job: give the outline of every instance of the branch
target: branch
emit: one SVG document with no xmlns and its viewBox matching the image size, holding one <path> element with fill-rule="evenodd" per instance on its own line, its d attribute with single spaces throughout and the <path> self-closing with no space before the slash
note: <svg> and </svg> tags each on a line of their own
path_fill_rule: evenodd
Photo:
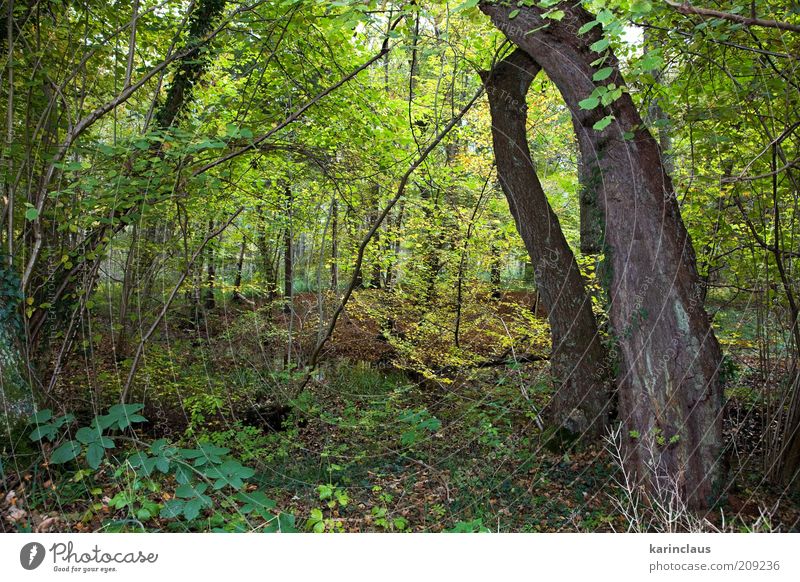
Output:
<svg viewBox="0 0 800 582">
<path fill-rule="evenodd" d="M 800 32 L 800 25 L 797 25 L 785 22 L 773 20 L 742 16 L 726 12 L 709 9 L 695 7 L 686 2 L 681 3 L 671 0 L 666 0 L 664 2 L 680 13 L 686 15 L 696 15 L 706 18 L 718 18 L 741 24 L 748 26 L 755 26 L 771 28 L 795 32 Z"/>
<path fill-rule="evenodd" d="M 497 358 L 478 362 L 461 366 L 445 366 L 435 371 L 435 375 L 448 375 L 456 373 L 462 370 L 475 369 L 485 369 L 497 367 L 505 367 L 519 364 L 543 361 L 549 361 L 550 357 L 546 355 L 528 353 L 513 357 L 509 357 L 507 353 Z"/>
</svg>

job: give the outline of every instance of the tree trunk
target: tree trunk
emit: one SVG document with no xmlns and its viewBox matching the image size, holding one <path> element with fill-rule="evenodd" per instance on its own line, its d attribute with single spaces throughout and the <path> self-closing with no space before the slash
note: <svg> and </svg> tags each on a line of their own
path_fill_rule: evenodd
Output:
<svg viewBox="0 0 800 582">
<path fill-rule="evenodd" d="M 233 294 L 233 300 L 239 302 L 245 302 L 246 300 L 241 292 L 244 258 L 246 250 L 246 241 L 244 238 L 241 244 L 240 251 L 237 262 Z"/>
<path fill-rule="evenodd" d="M 496 301 L 501 299 L 502 295 L 501 286 L 501 275 L 502 267 L 501 258 L 498 246 L 496 244 L 492 244 L 490 253 L 491 255 L 490 276 L 491 290 L 491 298 Z"/>
<path fill-rule="evenodd" d="M 608 423 L 609 395 L 605 353 L 578 265 L 562 231 L 557 217 L 550 206 L 534 168 L 527 142 L 526 128 L 527 118 L 526 95 L 529 87 L 540 68 L 525 52 L 518 49 L 483 76 L 489 98 L 492 121 L 492 131 L 498 178 L 533 265 L 534 280 L 548 316 L 552 335 L 551 370 L 555 392 L 547 414 L 553 423 L 574 433 L 586 433 L 593 438 L 602 435 Z"/>
<path fill-rule="evenodd" d="M 205 310 L 213 310 L 215 307 L 215 297 L 214 292 L 216 276 L 215 259 L 214 247 L 209 244 L 208 251 L 207 274 L 207 285 L 205 303 Z M 209 220 L 209 233 L 213 232 L 214 226 L 213 220 Z"/>
<path fill-rule="evenodd" d="M 698 299 L 699 280 L 693 247 L 680 215 L 671 180 L 664 168 L 657 143 L 646 128 L 628 92 L 606 107 L 584 110 L 578 103 L 593 94 L 596 68 L 591 65 L 600 56 L 589 47 L 600 38 L 600 26 L 580 36 L 577 29 L 595 19 L 580 6 L 560 5 L 566 13 L 561 21 L 543 18 L 544 9 L 523 6 L 513 20 L 509 18 L 510 8 L 482 2 L 480 7 L 509 38 L 531 56 L 557 86 L 573 116 L 583 162 L 596 166 L 602 179 L 597 185 L 598 208 L 604 215 L 604 253 L 608 263 L 610 319 L 621 353 L 618 386 L 627 453 L 626 462 L 653 491 L 674 490 L 692 507 L 703 508 L 713 502 L 714 486 L 722 474 L 719 458 L 722 442 L 722 390 L 717 376 L 722 354 L 702 304 Z M 617 59 L 609 52 L 601 66 L 613 67 L 607 83 L 624 86 Z M 612 122 L 600 132 L 592 126 L 607 115 L 614 115 Z"/>
<path fill-rule="evenodd" d="M 292 207 L 292 195 L 291 188 L 287 186 L 285 191 L 286 195 L 287 218 L 288 222 L 284 231 L 284 313 L 290 314 L 292 312 L 293 290 L 293 247 L 291 223 Z"/>
<path fill-rule="evenodd" d="M 339 285 L 338 258 L 338 247 L 339 243 L 338 238 L 338 200 L 334 195 L 331 208 L 331 258 L 330 273 L 331 277 L 330 287 L 332 292 L 336 293 Z"/>
<path fill-rule="evenodd" d="M 130 319 L 129 315 L 130 303 L 135 285 L 134 280 L 134 270 L 133 265 L 138 242 L 138 224 L 134 224 L 131 231 L 130 238 L 130 242 L 124 268 L 123 279 L 120 297 L 119 310 L 119 333 L 115 347 L 116 357 L 118 361 L 125 359 L 129 353 L 129 337 Z"/>
</svg>

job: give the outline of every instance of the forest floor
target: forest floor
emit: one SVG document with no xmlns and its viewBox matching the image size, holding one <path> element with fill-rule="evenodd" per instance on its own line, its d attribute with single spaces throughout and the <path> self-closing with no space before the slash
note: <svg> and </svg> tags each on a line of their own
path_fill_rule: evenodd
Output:
<svg viewBox="0 0 800 582">
<path fill-rule="evenodd" d="M 199 330 L 173 319 L 148 350 L 132 400 L 143 402 L 147 424 L 137 431 L 137 438 L 167 438 L 183 447 L 208 442 L 226 449 L 257 472 L 250 481 L 296 519 L 300 531 L 514 531 L 518 532 L 627 531 L 630 523 L 618 508 L 626 498 L 617 483 L 620 476 L 607 442 L 560 443 L 537 423 L 550 394 L 546 361 L 481 366 L 502 356 L 547 352 L 546 335 L 515 337 L 510 344 L 497 341 L 496 331 L 482 319 L 488 312 L 509 331 L 519 309 L 531 311 L 532 297 L 518 292 L 470 312 L 464 344 L 471 345 L 471 362 L 454 373 L 432 373 L 440 360 L 451 361 L 430 341 L 423 353 L 409 351 L 407 343 L 387 343 L 377 319 L 369 314 L 367 292 L 338 326 L 320 371 L 302 392 L 289 390 L 299 374 L 283 364 L 314 343 L 316 299 L 310 293 L 296 298 L 291 326 L 297 341 L 287 343 L 289 320 L 276 309 L 229 305 L 209 316 Z M 157 509 L 173 496 L 174 482 L 131 477 L 124 467 L 101 466 L 100 470 L 69 472 L 42 462 L 31 449 L 29 467 L 18 454 L 16 471 L 6 475 L 0 501 L 3 529 L 34 531 L 186 531 L 229 530 L 236 517 L 223 511 L 206 512 L 189 524 L 159 518 Z M 729 349 L 738 342 L 724 428 L 736 478 L 720 506 L 706 517 L 717 528 L 798 531 L 800 521 L 800 501 L 766 486 L 759 472 L 763 415 L 759 403 L 760 381 L 748 373 L 748 359 L 754 357 L 738 331 L 722 339 Z M 61 407 L 87 419 L 115 399 L 130 362 L 115 355 L 110 337 L 103 336 L 81 356 L 70 361 L 61 389 Z M 391 321 L 393 335 L 411 335 L 411 319 Z M 248 521 L 245 529 L 259 529 Z"/>
</svg>

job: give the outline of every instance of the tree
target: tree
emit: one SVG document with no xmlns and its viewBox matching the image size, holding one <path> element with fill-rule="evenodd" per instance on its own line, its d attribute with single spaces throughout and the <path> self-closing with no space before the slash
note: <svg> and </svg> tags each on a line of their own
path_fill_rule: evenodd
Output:
<svg viewBox="0 0 800 582">
<path fill-rule="evenodd" d="M 560 227 L 559 220 L 551 208 L 535 170 L 527 142 L 527 112 L 526 97 L 530 84 L 541 69 L 524 51 L 517 49 L 489 71 L 481 74 L 487 90 L 492 118 L 492 134 L 499 182 L 506 195 L 513 217 L 533 264 L 535 282 L 550 323 L 552 348 L 550 358 L 550 368 L 555 391 L 549 410 L 555 423 L 573 433 L 596 437 L 601 436 L 607 427 L 609 400 L 607 358 L 577 263 Z"/>
<path fill-rule="evenodd" d="M 534 5 L 516 9 L 483 1 L 479 7 L 510 40 L 529 54 L 557 86 L 574 118 L 583 163 L 598 170 L 596 198 L 604 219 L 604 252 L 607 263 L 610 320 L 620 352 L 620 368 L 617 376 L 621 418 L 627 432 L 627 463 L 634 467 L 639 478 L 656 488 L 662 480 L 673 484 L 683 499 L 693 507 L 706 507 L 713 501 L 714 487 L 723 472 L 719 457 L 722 444 L 722 390 L 718 375 L 722 355 L 698 294 L 700 289 L 692 243 L 682 221 L 670 177 L 665 170 L 657 143 L 646 127 L 625 87 L 618 62 L 594 17 L 581 6 L 561 3 L 556 15 Z M 607 85 L 593 79 L 607 79 Z"/>
</svg>

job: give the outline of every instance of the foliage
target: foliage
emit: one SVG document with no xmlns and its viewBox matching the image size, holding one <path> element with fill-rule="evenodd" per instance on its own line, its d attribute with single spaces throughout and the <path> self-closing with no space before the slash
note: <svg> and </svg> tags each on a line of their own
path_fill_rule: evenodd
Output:
<svg viewBox="0 0 800 582">
<path fill-rule="evenodd" d="M 89 426 L 82 426 L 74 432 L 75 439 L 69 438 L 75 417 L 71 415 L 54 416 L 50 409 L 39 410 L 31 419 L 30 440 L 50 442 L 56 447 L 49 451 L 48 459 L 49 465 L 63 465 L 74 462 L 87 466 L 91 471 L 81 468 L 74 471 L 72 479 L 82 480 L 105 464 L 113 468 L 116 478 L 125 477 L 129 483 L 108 502 L 116 510 L 124 510 L 139 521 L 149 521 L 157 516 L 166 520 L 181 520 L 188 528 L 201 517 L 212 520 L 224 511 L 233 512 L 238 518 L 228 518 L 228 527 L 241 528 L 245 526 L 267 532 L 294 531 L 293 517 L 276 509 L 276 502 L 248 483 L 256 472 L 229 454 L 231 449 L 216 446 L 208 442 L 200 442 L 196 448 L 181 448 L 159 438 L 149 444 L 124 435 L 136 424 L 148 422 L 139 412 L 144 404 L 118 404 L 111 407 L 105 415 L 96 415 Z M 165 495 L 163 503 L 153 502 L 146 494 L 162 491 L 166 487 L 174 488 L 174 493 Z M 120 439 L 131 445 L 117 456 L 107 452 L 116 449 Z M 83 454 L 83 462 L 76 461 Z"/>
</svg>

